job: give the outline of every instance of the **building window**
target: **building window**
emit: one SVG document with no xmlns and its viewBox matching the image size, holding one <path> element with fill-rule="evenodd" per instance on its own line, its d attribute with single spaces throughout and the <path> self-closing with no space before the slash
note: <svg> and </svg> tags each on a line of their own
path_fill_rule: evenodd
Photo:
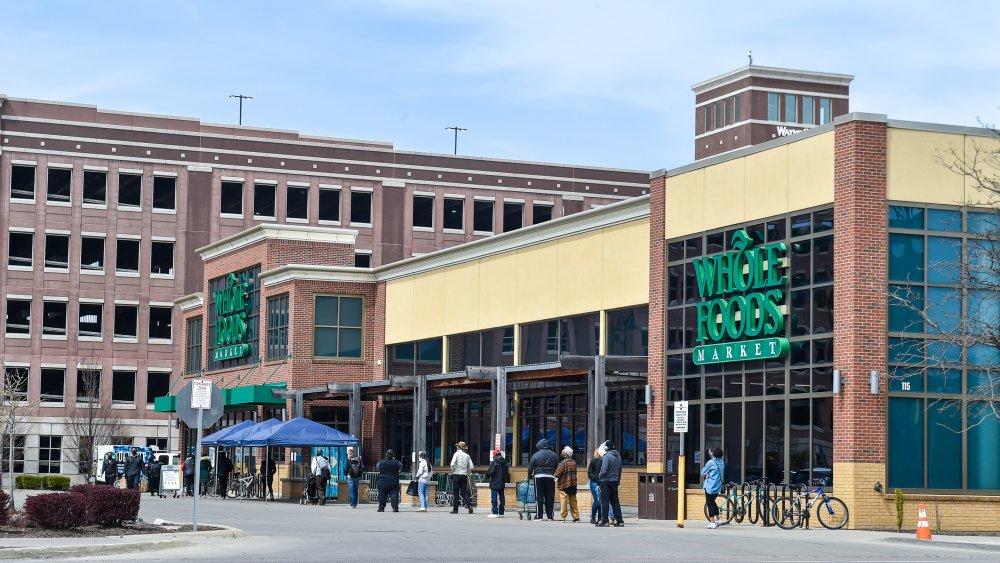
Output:
<svg viewBox="0 0 1000 563">
<path fill-rule="evenodd" d="M 440 373 L 442 368 L 442 338 L 433 338 L 425 340 L 396 344 L 387 346 L 387 375 L 423 375 Z"/>
<path fill-rule="evenodd" d="M 113 338 L 137 339 L 138 305 L 127 305 L 115 304 L 114 309 L 114 317 Z"/>
<path fill-rule="evenodd" d="M 77 390 L 76 394 L 77 402 L 88 402 L 95 403 L 100 402 L 101 390 L 101 380 L 102 370 L 99 368 L 78 366 L 77 371 Z"/>
<path fill-rule="evenodd" d="M 156 398 L 165 396 L 169 394 L 170 380 L 171 374 L 168 372 L 158 372 L 151 371 L 147 373 L 146 404 L 154 404 Z"/>
<path fill-rule="evenodd" d="M 151 245 L 151 274 L 165 275 L 174 276 L 174 243 L 167 241 L 153 241 Z"/>
<path fill-rule="evenodd" d="M 44 267 L 55 269 L 68 269 L 69 242 L 69 235 L 49 234 L 45 234 L 45 250 Z"/>
<path fill-rule="evenodd" d="M 476 200 L 474 203 L 474 223 L 473 228 L 475 232 L 488 233 L 492 233 L 494 229 L 494 201 L 486 201 Z"/>
<path fill-rule="evenodd" d="M 6 334 L 30 334 L 31 306 L 31 300 L 15 299 L 7 299 L 6 327 Z"/>
<path fill-rule="evenodd" d="M 714 110 L 714 120 L 715 128 L 720 128 L 724 126 L 723 116 L 722 101 L 718 101 L 713 104 Z"/>
<path fill-rule="evenodd" d="M 72 170 L 64 168 L 48 168 L 47 202 L 70 203 L 71 199 Z"/>
<path fill-rule="evenodd" d="M 299 219 L 304 220 L 308 219 L 308 207 L 309 187 L 288 186 L 286 193 L 286 217 L 290 219 Z"/>
<path fill-rule="evenodd" d="M 648 356 L 648 306 L 641 306 L 632 308 L 608 311 L 606 315 L 607 323 L 607 354 L 623 356 Z"/>
<path fill-rule="evenodd" d="M 811 125 L 815 123 L 815 118 L 814 98 L 811 96 L 802 96 L 802 123 Z"/>
<path fill-rule="evenodd" d="M 412 221 L 413 227 L 428 228 L 433 228 L 434 224 L 433 218 L 434 212 L 434 196 L 413 195 L 413 202 Z"/>
<path fill-rule="evenodd" d="M 599 313 L 590 314 L 528 324 L 522 326 L 522 346 L 521 354 L 522 364 L 549 362 L 557 360 L 560 355 L 567 354 L 589 356 L 597 355 L 599 334 Z"/>
<path fill-rule="evenodd" d="M 823 125 L 833 120 L 832 112 L 832 100 L 828 98 L 819 98 L 819 124 Z"/>
<path fill-rule="evenodd" d="M 13 443 L 13 471 L 16 473 L 24 473 L 25 438 L 25 435 L 15 435 Z M 10 449 L 9 436 L 4 436 L 3 442 L 3 446 L 5 450 L 5 454 L 2 458 L 2 472 L 7 473 L 11 470 L 9 463 Z"/>
<path fill-rule="evenodd" d="M 11 192 L 11 199 L 29 200 L 34 201 L 35 195 L 35 166 L 11 165 L 11 182 L 10 186 Z"/>
<path fill-rule="evenodd" d="M 142 176 L 137 174 L 123 173 L 119 173 L 119 192 L 118 205 L 121 207 L 141 207 Z"/>
<path fill-rule="evenodd" d="M 768 92 L 767 97 L 767 121 L 780 121 L 779 112 L 779 93 Z"/>
<path fill-rule="evenodd" d="M 62 437 L 56 436 L 48 436 L 44 435 L 39 437 L 40 441 L 39 446 L 38 474 L 56 474 L 61 473 L 61 451 Z"/>
<path fill-rule="evenodd" d="M 66 318 L 67 302 L 43 301 L 43 315 L 42 334 L 53 336 L 66 336 Z"/>
<path fill-rule="evenodd" d="M 85 236 L 81 238 L 81 271 L 104 272 L 105 244 L 105 239 L 102 237 L 93 237 Z"/>
<path fill-rule="evenodd" d="M 112 403 L 121 404 L 135 404 L 135 393 L 136 371 L 114 370 L 112 373 Z"/>
<path fill-rule="evenodd" d="M 136 239 L 116 239 L 116 272 L 129 273 L 139 273 L 139 268 L 140 240 Z"/>
<path fill-rule="evenodd" d="M 250 268 L 215 278 L 210 280 L 207 310 L 209 314 L 207 330 L 208 358 L 207 370 L 225 369 L 252 364 L 262 356 L 259 348 L 260 286 L 257 282 L 261 267 L 257 265 Z M 226 317 L 230 317 L 234 314 L 245 313 L 242 325 L 238 325 L 239 331 L 218 334 L 216 328 L 219 321 L 219 308 L 215 298 L 227 295 L 231 280 L 240 285 L 246 284 L 244 296 L 242 303 L 230 301 L 230 305 L 245 307 L 242 311 L 235 311 L 222 314 Z M 233 357 L 227 351 L 238 351 L 240 355 Z M 238 336 L 242 336 L 242 340 L 237 341 Z"/>
<path fill-rule="evenodd" d="M 784 94 L 784 121 L 793 123 L 798 121 L 797 110 L 797 96 L 789 94 Z"/>
<path fill-rule="evenodd" d="M 33 233 L 17 232 L 9 232 L 8 257 L 8 265 L 28 268 L 32 267 L 33 241 Z"/>
<path fill-rule="evenodd" d="M 533 219 L 532 224 L 538 224 L 550 221 L 552 218 L 552 214 L 553 206 L 548 204 L 543 204 L 535 203 L 532 207 L 532 211 Z"/>
<path fill-rule="evenodd" d="M 276 217 L 275 203 L 276 199 L 276 186 L 267 184 L 254 184 L 254 205 L 253 212 L 254 216 L 272 218 Z"/>
<path fill-rule="evenodd" d="M 154 210 L 161 210 L 176 211 L 176 177 L 153 176 L 152 206 Z"/>
<path fill-rule="evenodd" d="M 40 403 L 60 403 L 64 402 L 65 368 L 42 368 L 40 374 Z"/>
<path fill-rule="evenodd" d="M 372 224 L 372 192 L 351 191 L 351 217 L 350 222 L 353 224 Z"/>
<path fill-rule="evenodd" d="M 335 296 L 317 296 L 315 302 L 314 351 L 314 355 L 318 357 L 341 358 L 362 358 L 362 341 L 363 299 L 359 297 Z"/>
<path fill-rule="evenodd" d="M 712 130 L 711 121 L 712 112 L 711 111 L 711 105 L 706 105 L 702 108 L 704 115 L 704 131 L 707 132 Z"/>
<path fill-rule="evenodd" d="M 523 226 L 523 204 L 515 202 L 504 202 L 503 207 L 503 232 L 508 232 L 519 229 Z"/>
<path fill-rule="evenodd" d="M 741 118 L 741 101 L 742 95 L 735 95 L 734 98 L 734 123 L 738 123 Z"/>
<path fill-rule="evenodd" d="M 29 371 L 29 367 L 13 367 L 7 366 L 5 370 L 4 390 L 10 390 L 10 396 L 16 401 L 26 401 L 28 396 Z"/>
<path fill-rule="evenodd" d="M 243 182 L 234 182 L 222 181 L 220 189 L 220 209 L 222 214 L 229 215 L 243 215 Z"/>
<path fill-rule="evenodd" d="M 356 252 L 355 257 L 354 266 L 360 268 L 371 268 L 371 254 L 365 253 Z"/>
<path fill-rule="evenodd" d="M 465 200 L 458 198 L 449 198 L 445 197 L 443 201 L 443 229 L 464 231 L 464 206 Z"/>
<path fill-rule="evenodd" d="M 107 201 L 107 173 L 102 171 L 94 171 L 84 170 L 83 203 L 87 204 L 102 205 L 106 205 Z"/>
<path fill-rule="evenodd" d="M 202 368 L 202 317 L 198 316 L 190 319 L 187 322 L 186 353 L 186 373 L 190 374 L 200 372 Z"/>
<path fill-rule="evenodd" d="M 93 337 L 98 338 L 102 337 L 103 304 L 99 303 L 79 303 L 79 316 L 78 335 L 81 337 Z"/>
<path fill-rule="evenodd" d="M 339 222 L 340 218 L 340 190 L 332 189 L 325 189 L 321 188 L 319 191 L 319 220 L 324 221 Z"/>
<path fill-rule="evenodd" d="M 173 308 L 161 306 L 150 306 L 149 311 L 149 339 L 171 340 L 172 336 L 172 316 Z"/>
<path fill-rule="evenodd" d="M 732 99 L 728 99 L 721 102 L 724 104 L 725 120 L 725 125 L 728 126 L 732 124 Z"/>
<path fill-rule="evenodd" d="M 267 304 L 267 349 L 266 358 L 270 360 L 285 359 L 288 354 L 288 327 L 289 323 L 288 294 L 268 299 Z"/>
<path fill-rule="evenodd" d="M 449 369 L 460 370 L 472 366 L 512 366 L 514 361 L 513 350 L 513 327 L 505 327 L 485 331 L 449 336 L 448 340 L 449 346 Z"/>
</svg>

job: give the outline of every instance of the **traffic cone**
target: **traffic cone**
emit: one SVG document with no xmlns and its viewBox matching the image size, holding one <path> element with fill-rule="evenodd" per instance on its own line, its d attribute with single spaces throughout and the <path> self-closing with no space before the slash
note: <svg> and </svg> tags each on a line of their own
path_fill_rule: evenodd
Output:
<svg viewBox="0 0 1000 563">
<path fill-rule="evenodd" d="M 916 531 L 916 539 L 930 541 L 932 540 L 931 534 L 924 503 L 922 501 L 919 506 L 919 513 Z"/>
</svg>

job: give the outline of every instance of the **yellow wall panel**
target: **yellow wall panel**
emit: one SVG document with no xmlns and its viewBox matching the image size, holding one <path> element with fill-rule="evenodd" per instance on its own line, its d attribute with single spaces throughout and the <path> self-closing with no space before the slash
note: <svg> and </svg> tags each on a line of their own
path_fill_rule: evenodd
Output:
<svg viewBox="0 0 1000 563">
<path fill-rule="evenodd" d="M 818 135 L 798 140 L 787 145 L 788 151 L 788 194 L 787 207 L 783 212 L 790 212 L 834 202 L 834 131 Z"/>
<path fill-rule="evenodd" d="M 557 310 L 558 295 L 561 289 L 558 284 L 558 241 L 540 244 L 517 250 L 516 295 L 515 309 L 517 321 L 522 323 L 526 319 L 550 318 L 556 316 Z"/>
<path fill-rule="evenodd" d="M 464 264 L 460 264 L 445 270 L 445 330 L 447 334 L 456 334 L 475 330 L 479 327 L 480 299 L 480 284 L 479 280 L 480 268 L 478 261 Z"/>
<path fill-rule="evenodd" d="M 745 206 L 747 220 L 751 220 L 778 215 L 786 212 L 788 197 L 788 147 L 785 145 L 745 157 L 746 187 L 746 197 Z"/>
<path fill-rule="evenodd" d="M 720 163 L 705 169 L 705 191 L 706 205 L 704 215 L 704 226 L 705 230 L 736 224 L 746 220 L 745 209 L 745 187 L 744 182 L 745 176 L 744 157 Z"/>
<path fill-rule="evenodd" d="M 445 294 L 441 289 L 445 284 L 445 273 L 442 269 L 415 276 L 413 287 L 413 340 L 417 340 L 444 334 L 445 300 Z"/>
<path fill-rule="evenodd" d="M 557 282 L 557 301 L 556 314 L 561 316 L 601 310 L 601 285 L 603 280 L 600 274 L 603 268 L 603 231 L 594 231 L 559 240 L 557 245 L 558 259 Z"/>
<path fill-rule="evenodd" d="M 604 310 L 648 303 L 649 293 L 649 220 L 645 219 L 611 227 L 604 230 L 603 242 L 602 295 L 602 302 Z"/>
<path fill-rule="evenodd" d="M 665 237 L 668 239 L 704 230 L 705 218 L 705 174 L 704 169 L 700 169 L 666 179 Z"/>
<path fill-rule="evenodd" d="M 966 159 L 972 159 L 977 150 L 981 156 L 982 154 L 992 155 L 988 162 L 982 162 L 982 156 L 977 157 L 981 163 L 980 170 L 985 177 L 995 179 L 1000 177 L 1000 168 L 989 166 L 990 162 L 997 163 L 996 155 L 1000 154 L 1000 140 L 995 138 L 967 136 L 965 143 Z M 972 204 L 992 207 L 996 204 L 989 204 L 990 197 L 977 187 L 976 181 L 970 177 L 964 177 L 966 201 Z"/>
<path fill-rule="evenodd" d="M 413 278 L 403 278 L 396 280 L 389 281 L 386 286 L 386 298 L 385 329 L 386 344 L 413 341 Z"/>
<path fill-rule="evenodd" d="M 480 292 L 479 319 L 481 329 L 515 324 L 515 310 L 513 305 L 516 301 L 516 282 L 518 267 L 516 253 L 510 252 L 506 254 L 479 259 L 479 282 Z"/>
<path fill-rule="evenodd" d="M 950 205 L 958 205 L 962 203 L 965 193 L 962 176 L 954 173 L 938 161 L 938 157 L 949 159 L 948 151 L 955 150 L 961 155 L 964 140 L 962 135 L 932 132 L 897 129 L 889 129 L 887 133 L 887 198 L 892 201 L 932 203 Z"/>
</svg>

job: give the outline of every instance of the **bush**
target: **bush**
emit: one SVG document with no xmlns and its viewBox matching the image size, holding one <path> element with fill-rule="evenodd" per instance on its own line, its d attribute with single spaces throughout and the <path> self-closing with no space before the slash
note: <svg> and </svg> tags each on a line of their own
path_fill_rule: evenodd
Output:
<svg viewBox="0 0 1000 563">
<path fill-rule="evenodd" d="M 58 493 L 42 494 L 29 497 L 25 503 L 25 512 L 28 519 L 37 525 L 49 529 L 66 529 L 76 527 L 85 524 L 87 520 L 87 499 L 83 494 L 69 492 L 67 493 Z"/>
<path fill-rule="evenodd" d="M 42 477 L 34 475 L 20 475 L 15 478 L 15 486 L 20 489 L 37 490 L 42 488 Z"/>
<path fill-rule="evenodd" d="M 109 487 L 108 485 L 102 484 L 78 484 L 70 487 L 68 491 L 79 493 L 88 496 L 93 489 L 100 487 Z"/>
<path fill-rule="evenodd" d="M 126 522 L 134 522 L 137 518 L 140 505 L 141 494 L 139 490 L 120 489 L 103 485 L 91 485 L 87 494 L 75 493 L 86 499 L 86 509 L 87 519 L 89 523 L 105 526 L 120 525 Z"/>
<path fill-rule="evenodd" d="M 56 490 L 67 491 L 70 487 L 70 478 L 65 476 L 57 475 L 52 475 L 44 478 L 45 484 L 45 488 L 49 490 Z"/>
<path fill-rule="evenodd" d="M 2 490 L 0 490 L 0 525 L 5 525 L 9 522 L 10 514 L 10 498 L 8 494 Z"/>
</svg>

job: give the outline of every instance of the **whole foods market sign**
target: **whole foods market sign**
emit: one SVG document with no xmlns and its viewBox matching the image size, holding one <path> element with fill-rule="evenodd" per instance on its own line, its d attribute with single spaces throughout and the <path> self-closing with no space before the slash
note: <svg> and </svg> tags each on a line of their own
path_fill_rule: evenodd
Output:
<svg viewBox="0 0 1000 563">
<path fill-rule="evenodd" d="M 705 300 L 697 305 L 697 341 L 705 343 L 694 348 L 693 359 L 697 365 L 786 357 L 790 344 L 784 336 L 784 314 L 782 310 L 786 277 L 781 272 L 787 252 L 786 243 L 777 243 L 755 248 L 752 239 L 744 229 L 733 234 L 731 252 L 695 259 L 694 264 L 700 298 Z"/>
<path fill-rule="evenodd" d="M 218 361 L 228 360 L 245 357 L 249 352 L 251 346 L 246 342 L 247 330 L 247 308 L 249 285 L 244 277 L 239 277 L 235 274 L 229 274 L 227 278 L 227 287 L 213 293 L 216 312 L 215 337 L 216 348 L 212 352 L 213 360 Z"/>
</svg>

